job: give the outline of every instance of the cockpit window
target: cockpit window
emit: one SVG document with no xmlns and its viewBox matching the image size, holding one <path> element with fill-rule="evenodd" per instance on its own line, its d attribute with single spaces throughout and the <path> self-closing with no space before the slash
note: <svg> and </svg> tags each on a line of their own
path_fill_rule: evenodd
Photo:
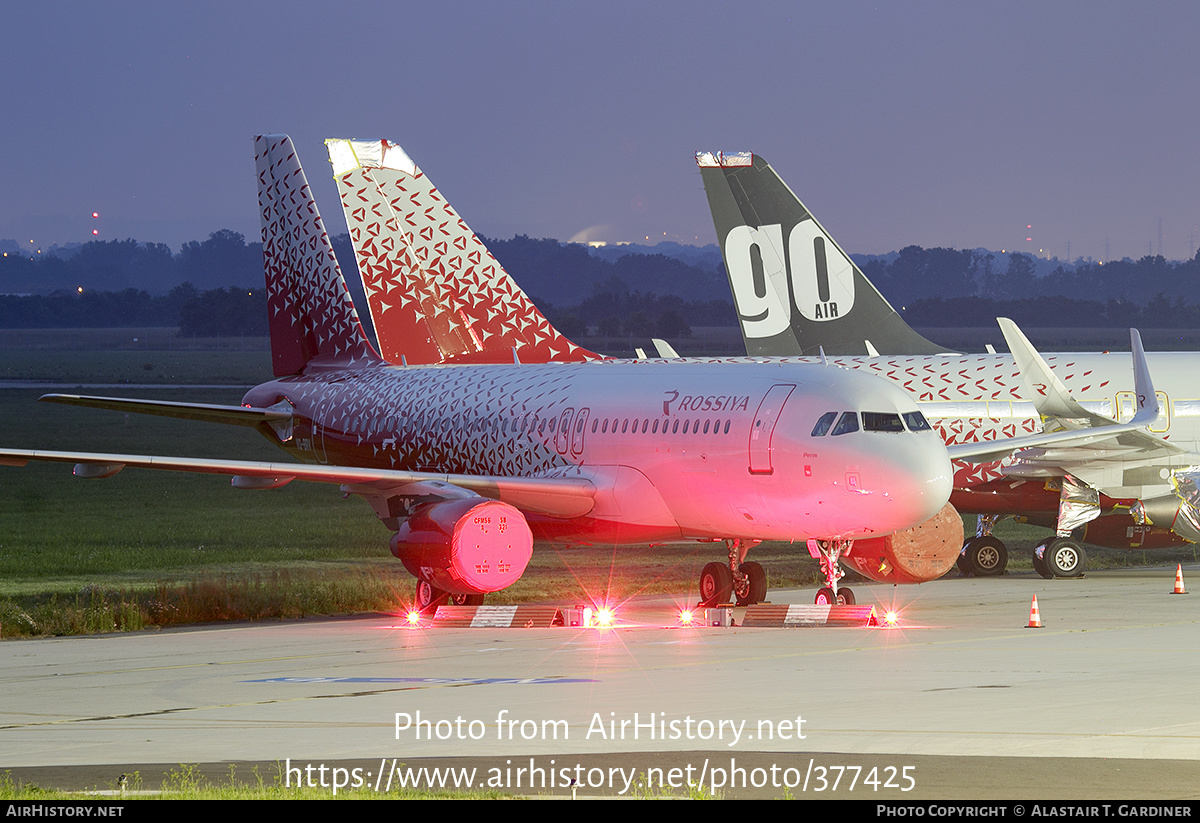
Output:
<svg viewBox="0 0 1200 823">
<path fill-rule="evenodd" d="M 828 412 L 820 417 L 812 431 L 811 436 L 816 437 L 820 437 L 826 435 L 836 419 L 838 414 L 837 412 Z"/>
<path fill-rule="evenodd" d="M 871 412 L 865 411 L 861 413 L 864 430 L 878 432 L 904 432 L 904 427 L 899 414 L 893 413 Z"/>
<path fill-rule="evenodd" d="M 904 413 L 904 419 L 910 431 L 916 432 L 930 430 L 931 426 L 920 411 Z"/>
<path fill-rule="evenodd" d="M 832 436 L 836 436 L 859 431 L 859 422 L 857 413 L 853 412 L 844 412 L 832 430 Z"/>
</svg>

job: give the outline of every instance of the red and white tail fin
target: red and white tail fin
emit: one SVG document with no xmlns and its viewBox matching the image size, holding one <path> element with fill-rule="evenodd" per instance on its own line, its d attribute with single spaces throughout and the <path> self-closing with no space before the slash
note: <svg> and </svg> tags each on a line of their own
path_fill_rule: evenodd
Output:
<svg viewBox="0 0 1200 823">
<path fill-rule="evenodd" d="M 302 372 L 311 361 L 344 367 L 379 360 L 364 333 L 291 139 L 286 135 L 259 135 L 254 138 L 265 273 L 274 375 L 281 376 Z"/>
<path fill-rule="evenodd" d="M 599 357 L 567 340 L 543 316 L 483 244 L 400 147 L 385 140 L 366 141 L 333 139 L 326 141 L 382 356 L 389 362 L 415 364 L 450 362 L 512 362 L 514 349 L 521 362 L 584 361 Z"/>
</svg>

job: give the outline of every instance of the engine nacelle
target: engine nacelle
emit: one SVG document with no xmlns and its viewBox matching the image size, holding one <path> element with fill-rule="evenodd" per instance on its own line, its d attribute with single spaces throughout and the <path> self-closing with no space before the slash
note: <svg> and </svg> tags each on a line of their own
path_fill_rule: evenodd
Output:
<svg viewBox="0 0 1200 823">
<path fill-rule="evenodd" d="M 457 594 L 482 594 L 504 589 L 521 577 L 531 557 L 533 541 L 531 532 L 522 514 L 515 507 L 502 502 L 472 497 L 422 505 L 402 523 L 390 543 L 391 551 L 414 576 L 444 591 Z"/>
<path fill-rule="evenodd" d="M 1189 503 L 1176 494 L 1169 494 L 1160 497 L 1137 501 L 1131 509 L 1131 520 L 1138 525 L 1168 529 L 1184 541 L 1191 542 L 1200 542 L 1200 528 L 1198 524 L 1200 516 Z M 1182 541 L 1178 541 L 1162 545 L 1177 545 Z"/>
<path fill-rule="evenodd" d="M 964 534 L 961 517 L 953 506 L 947 503 L 933 518 L 921 524 L 885 537 L 855 540 L 849 554 L 842 557 L 842 563 L 869 578 L 877 581 L 898 584 L 915 584 L 939 578 L 955 565 L 962 547 Z"/>
<path fill-rule="evenodd" d="M 1128 513 L 1114 513 L 1096 518 L 1075 531 L 1073 535 L 1084 542 L 1109 548 L 1126 549 L 1150 549 L 1165 548 L 1183 545 L 1187 541 L 1184 536 L 1172 531 L 1172 524 L 1182 526 L 1185 532 L 1195 534 L 1194 529 L 1189 532 L 1176 517 L 1179 500 L 1175 498 L 1176 508 L 1163 526 L 1156 517 L 1153 523 L 1147 522 L 1139 523 Z"/>
</svg>

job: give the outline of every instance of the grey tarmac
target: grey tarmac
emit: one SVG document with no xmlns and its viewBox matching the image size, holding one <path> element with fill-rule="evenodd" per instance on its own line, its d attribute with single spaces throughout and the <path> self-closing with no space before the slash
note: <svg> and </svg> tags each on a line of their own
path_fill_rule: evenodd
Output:
<svg viewBox="0 0 1200 823">
<path fill-rule="evenodd" d="M 1050 580 L 1019 574 L 998 578 L 940 580 L 917 587 L 854 586 L 859 600 L 901 613 L 897 628 L 754 629 L 677 627 L 671 598 L 634 598 L 621 610 L 622 624 L 614 629 L 413 629 L 398 615 L 231 625 L 144 633 L 0 642 L 0 769 L 47 787 L 112 786 L 120 772 L 140 771 L 144 781 L 185 762 L 222 777 L 233 762 L 240 774 L 275 775 L 276 763 L 312 764 L 376 774 L 393 765 L 475 765 L 480 771 L 528 768 L 526 778 L 569 769 L 725 769 L 724 780 L 804 773 L 809 789 L 790 795 L 906 800 L 963 798 L 1182 799 L 1200 795 L 1200 718 L 1194 690 L 1200 679 L 1200 597 L 1171 595 L 1173 567 L 1098 571 L 1076 580 Z M 724 796 L 783 796 L 780 787 L 732 787 Z M 774 602 L 811 602 L 811 590 L 771 592 Z M 1037 596 L 1044 628 L 1025 629 L 1033 596 Z M 849 779 L 864 780 L 873 768 L 879 782 L 846 790 Z M 823 794 L 814 793 L 814 768 L 825 769 Z M 1183 570 L 1200 585 L 1200 565 Z M 901 773 L 914 778 L 903 792 Z"/>
</svg>

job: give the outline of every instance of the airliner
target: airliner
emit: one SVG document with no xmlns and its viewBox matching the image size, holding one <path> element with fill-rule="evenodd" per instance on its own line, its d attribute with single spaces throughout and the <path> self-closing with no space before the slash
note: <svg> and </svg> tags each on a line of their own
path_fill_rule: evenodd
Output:
<svg viewBox="0 0 1200 823">
<path fill-rule="evenodd" d="M 907 390 L 950 445 L 1037 432 L 1106 430 L 1158 408 L 1145 429 L 1054 448 L 1032 447 L 1003 462 L 957 464 L 952 502 L 960 511 L 979 514 L 976 536 L 965 543 L 959 566 L 976 575 L 1002 574 L 1008 550 L 991 532 L 999 517 L 1018 515 L 1055 531 L 1034 550 L 1034 566 L 1044 577 L 1080 575 L 1085 557 L 1081 541 L 1119 548 L 1150 548 L 1200 541 L 1200 471 L 1200 398 L 1195 379 L 1200 361 L 1192 352 L 1145 355 L 1144 387 L 1139 387 L 1125 357 L 1115 353 L 1040 355 L 1011 320 L 999 320 L 1011 354 L 956 354 L 933 344 L 911 329 L 761 156 L 748 153 L 699 152 L 696 156 L 722 251 L 748 353 L 772 356 L 838 354 L 833 363 L 881 375 Z M 1141 341 L 1134 335 L 1131 345 L 1138 361 Z"/>
<path fill-rule="evenodd" d="M 363 498 L 391 533 L 390 550 L 417 579 L 417 605 L 427 608 L 448 601 L 474 603 L 522 577 L 536 539 L 637 546 L 674 541 L 721 543 L 725 557 L 704 567 L 699 591 L 705 603 L 758 602 L 767 596 L 766 575 L 746 554 L 761 540 L 802 541 L 822 562 L 827 584 L 817 596 L 827 602 L 853 602 L 853 592 L 839 585 L 843 561 L 878 581 L 917 582 L 938 577 L 955 563 L 962 523 L 948 502 L 952 471 L 945 447 L 908 394 L 884 379 L 831 365 L 742 359 L 716 362 L 591 360 L 582 352 L 578 362 L 525 362 L 521 355 L 546 341 L 513 344 L 504 363 L 453 363 L 464 350 L 431 364 L 388 364 L 366 339 L 292 141 L 284 134 L 254 138 L 274 379 L 247 391 L 240 407 L 55 394 L 47 401 L 248 426 L 298 461 L 264 462 L 0 448 L 0 464 L 20 466 L 30 461 L 68 462 L 80 478 L 104 478 L 130 467 L 230 475 L 235 489 L 273 489 L 297 479 L 332 484 Z M 474 340 L 469 317 L 459 341 Z"/>
<path fill-rule="evenodd" d="M 392 288 L 401 275 L 411 284 L 434 283 L 440 299 L 426 299 L 405 313 L 386 310 L 396 299 L 369 301 L 373 322 L 382 339 L 404 341 L 423 338 L 422 312 L 438 312 L 451 316 L 466 309 L 473 313 L 475 333 L 486 344 L 509 336 L 507 301 L 515 294 L 524 302 L 523 293 L 424 173 L 397 144 L 384 140 L 330 140 L 326 144 L 366 292 L 376 294 Z M 1075 446 L 1120 436 L 1156 447 L 1154 436 L 1145 434 L 1147 409 L 1143 401 L 1119 422 L 1097 418 L 1090 425 L 1104 429 L 1079 432 L 1049 430 L 1039 435 L 1033 419 L 1024 429 L 1006 428 L 1001 438 L 1020 438 L 1027 448 L 1044 445 L 1045 438 L 1054 438 L 1060 454 L 1071 439 Z M 988 514 L 980 522 L 990 530 L 960 555 L 959 567 L 981 574 L 1002 573 L 1008 550 L 989 533 L 995 516 Z M 1077 524 L 1085 522 L 1095 511 L 1088 491 L 1069 481 L 1066 490 L 1041 488 L 1043 511 L 1050 512 L 1065 506 Z M 1049 562 L 1057 574 L 1069 574 L 1082 567 L 1082 548 L 1070 540 L 1056 542 Z M 971 464 L 1004 452 L 968 439 L 951 446 L 952 456 Z M 900 319 L 880 296 L 881 307 L 860 300 L 859 311 L 871 313 L 878 331 Z M 890 345 L 939 350 L 900 323 L 902 327 Z M 837 303 L 826 298 L 826 304 L 810 312 L 826 321 L 820 328 L 837 327 Z M 964 501 L 971 505 L 1008 505 L 1007 497 L 986 489 L 987 497 Z M 548 359 L 575 359 L 582 350 L 560 346 L 561 355 L 551 351 Z M 399 352 L 392 350 L 392 362 L 405 362 L 406 355 L 424 356 L 411 346 Z M 754 291 L 742 290 L 742 303 L 771 284 L 761 276 Z M 787 351 L 778 337 L 768 342 L 768 351 L 776 356 Z M 834 270 L 835 276 L 846 277 L 853 265 L 845 258 Z M 665 343 L 656 344 L 662 357 L 678 358 Z M 1035 564 L 1044 574 L 1049 570 L 1036 553 Z M 783 315 L 768 305 L 762 317 Z M 818 292 L 829 289 L 828 268 Z M 1156 533 L 1177 539 L 1169 529 L 1158 528 Z M 483 279 L 474 269 L 486 260 Z M 1155 396 L 1153 389 L 1142 388 L 1140 396 Z M 1092 529 L 1113 524 L 1111 519 L 1093 525 Z M 493 345 L 491 356 L 499 356 L 501 347 Z M 750 255 L 763 256 L 751 243 Z M 442 349 L 442 358 L 457 356 Z M 1142 423 L 1129 427 L 1136 415 Z"/>
</svg>

